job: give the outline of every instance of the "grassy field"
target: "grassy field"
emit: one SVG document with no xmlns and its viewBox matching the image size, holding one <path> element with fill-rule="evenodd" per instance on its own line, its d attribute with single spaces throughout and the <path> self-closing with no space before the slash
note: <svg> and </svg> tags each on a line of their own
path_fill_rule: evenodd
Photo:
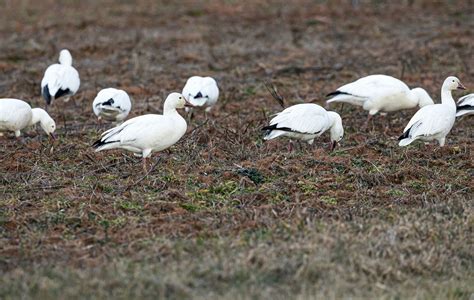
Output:
<svg viewBox="0 0 474 300">
<path fill-rule="evenodd" d="M 415 110 L 374 117 L 368 131 L 361 130 L 367 112 L 355 107 L 335 105 L 330 108 L 342 114 L 346 134 L 339 148 L 330 153 L 327 135 L 312 146 L 302 144 L 288 153 L 286 139 L 263 143 L 261 128 L 280 107 L 264 87 L 263 81 L 273 82 L 285 98 L 285 106 L 312 100 L 324 106 L 324 95 L 345 83 L 367 74 L 382 73 L 401 78 L 411 86 L 423 86 L 439 103 L 441 83 L 449 75 L 457 75 L 472 93 L 474 89 L 474 6 L 472 1 L 362 1 L 355 6 L 349 1 L 230 1 L 205 0 L 174 3 L 170 1 L 0 1 L 0 97 L 23 98 L 35 106 L 45 106 L 39 94 L 42 75 L 47 66 L 56 61 L 60 48 L 70 49 L 82 81 L 78 94 L 69 102 L 56 101 L 49 111 L 57 124 L 58 140 L 53 143 L 39 130 L 29 132 L 18 141 L 9 135 L 0 138 L 0 299 L 74 299 L 81 298 L 262 299 L 364 298 L 471 299 L 474 292 L 473 117 L 458 119 L 444 148 L 418 143 L 406 148 L 398 148 L 397 138 Z M 197 113 L 180 143 L 152 158 L 153 171 L 145 178 L 140 160 L 122 151 L 94 153 L 90 146 L 110 124 L 98 124 L 90 106 L 100 88 L 117 87 L 126 90 L 135 101 L 131 116 L 160 112 L 167 93 L 181 90 L 188 76 L 205 73 L 216 78 L 222 91 L 218 104 L 206 119 L 203 113 Z"/>
</svg>

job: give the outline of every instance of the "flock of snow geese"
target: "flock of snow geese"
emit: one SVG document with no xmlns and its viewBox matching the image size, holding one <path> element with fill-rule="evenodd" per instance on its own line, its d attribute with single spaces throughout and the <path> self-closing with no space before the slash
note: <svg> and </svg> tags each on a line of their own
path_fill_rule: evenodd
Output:
<svg viewBox="0 0 474 300">
<path fill-rule="evenodd" d="M 115 123 L 116 126 L 104 132 L 92 146 L 98 151 L 113 149 L 125 149 L 143 158 L 143 166 L 146 172 L 146 160 L 152 153 L 166 149 L 180 140 L 187 130 L 187 122 L 176 110 L 184 108 L 188 111 L 194 108 L 203 108 L 207 112 L 217 103 L 219 91 L 216 81 L 210 77 L 194 76 L 188 79 L 181 93 L 172 93 L 166 98 L 162 115 L 148 114 L 125 120 L 132 108 L 130 98 L 125 91 L 113 88 L 107 88 L 100 91 L 92 103 L 93 111 L 98 118 Z M 446 78 L 441 89 L 441 103 L 435 104 L 427 92 L 422 88 L 411 89 L 403 82 L 393 77 L 385 75 L 370 75 L 345 85 L 328 94 L 329 99 L 327 103 L 347 103 L 360 106 L 368 112 L 367 124 L 371 117 L 379 112 L 389 112 L 412 108 L 420 107 L 408 123 L 399 139 L 399 146 L 406 146 L 416 140 L 427 141 L 437 140 L 440 146 L 444 146 L 446 137 L 453 126 L 456 117 L 474 113 L 474 94 L 467 95 L 459 99 L 456 105 L 451 92 L 457 89 L 466 90 L 459 79 L 453 76 Z M 41 93 L 46 102 L 45 109 L 31 107 L 27 102 L 16 99 L 0 99 L 0 131 L 13 131 L 16 137 L 21 136 L 21 130 L 38 123 L 44 131 L 54 139 L 55 123 L 47 112 L 48 106 L 61 97 L 66 101 L 78 91 L 80 84 L 79 72 L 72 66 L 72 57 L 69 51 L 65 49 L 60 52 L 59 63 L 51 65 L 46 69 L 41 84 Z M 305 103 L 291 106 L 278 113 L 263 130 L 267 131 L 263 139 L 268 140 L 283 136 L 311 143 L 329 129 L 332 149 L 343 137 L 344 131 L 340 115 L 313 103 Z"/>
</svg>

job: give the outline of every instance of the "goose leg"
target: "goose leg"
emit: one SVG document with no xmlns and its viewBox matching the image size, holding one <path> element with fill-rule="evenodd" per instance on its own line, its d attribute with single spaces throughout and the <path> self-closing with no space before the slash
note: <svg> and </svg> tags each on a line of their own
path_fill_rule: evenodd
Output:
<svg viewBox="0 0 474 300">
<path fill-rule="evenodd" d="M 445 144 L 445 137 L 442 138 L 438 140 L 440 147 L 443 147 Z"/>
<path fill-rule="evenodd" d="M 368 114 L 368 116 L 364 125 L 364 128 L 362 129 L 367 130 L 368 128 L 368 126 L 372 116 L 371 114 Z"/>
<path fill-rule="evenodd" d="M 388 134 L 389 128 L 389 124 L 390 126 L 389 120 L 385 114 L 381 114 L 381 115 L 383 118 L 383 123 L 385 124 L 384 128 L 384 132 L 383 132 L 386 137 Z"/>
<path fill-rule="evenodd" d="M 103 117 L 99 116 L 96 121 L 96 126 L 98 130 L 101 126 L 102 122 L 102 118 Z"/>
<path fill-rule="evenodd" d="M 297 141 L 298 145 L 298 151 L 301 152 L 305 149 L 304 147 L 304 143 L 300 140 Z"/>
<path fill-rule="evenodd" d="M 187 122 L 190 123 L 191 123 L 192 120 L 194 116 L 193 111 L 193 109 L 191 108 L 186 107 L 185 110 L 187 113 Z"/>
<path fill-rule="evenodd" d="M 142 151 L 143 163 L 143 169 L 145 172 L 146 175 L 147 173 L 147 158 L 151 155 L 151 151 L 153 150 L 149 149 L 145 149 Z"/>
<path fill-rule="evenodd" d="M 212 107 L 211 105 L 211 107 L 208 107 L 204 110 L 205 118 L 207 121 L 208 119 L 209 118 Z"/>
<path fill-rule="evenodd" d="M 146 175 L 147 172 L 147 158 L 145 157 L 143 157 L 142 162 L 143 170 Z"/>
</svg>

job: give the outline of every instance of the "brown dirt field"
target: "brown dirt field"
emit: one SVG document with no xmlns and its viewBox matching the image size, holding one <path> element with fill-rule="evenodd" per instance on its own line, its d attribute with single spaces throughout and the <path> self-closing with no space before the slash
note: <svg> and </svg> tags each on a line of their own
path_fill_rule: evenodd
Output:
<svg viewBox="0 0 474 300">
<path fill-rule="evenodd" d="M 403 79 L 410 87 L 422 86 L 439 102 L 440 85 L 447 75 L 456 75 L 472 91 L 474 87 L 474 5 L 472 1 L 361 1 L 355 6 L 349 1 L 197 1 L 0 1 L 0 97 L 25 99 L 35 106 L 44 106 L 39 87 L 45 67 L 56 61 L 60 49 L 69 48 L 81 77 L 81 88 L 71 102 L 56 101 L 50 111 L 57 124 L 59 138 L 53 145 L 39 129 L 30 131 L 17 142 L 9 133 L 0 139 L 0 298 L 207 298 L 410 298 L 469 299 L 474 291 L 473 202 L 473 117 L 458 119 L 444 148 L 420 143 L 400 149 L 396 140 L 415 109 L 375 117 L 368 131 L 361 130 L 367 113 L 358 107 L 335 105 L 330 108 L 342 114 L 346 134 L 337 151 L 329 152 L 327 135 L 311 146 L 303 144 L 289 154 L 286 139 L 263 142 L 261 128 L 280 107 L 264 87 L 263 81 L 273 82 L 285 97 L 285 106 L 313 100 L 324 106 L 324 95 L 343 84 L 369 74 L 383 73 Z M 220 100 L 207 119 L 199 112 L 181 141 L 169 150 L 153 156 L 154 171 L 144 178 L 140 160 L 121 150 L 95 153 L 90 146 L 109 125 L 98 125 L 92 111 L 91 103 L 100 88 L 117 87 L 126 90 L 134 100 L 131 116 L 160 112 L 167 93 L 181 90 L 188 76 L 202 73 L 217 78 L 221 91 Z M 390 127 L 386 136 L 383 129 L 388 122 Z"/>
</svg>

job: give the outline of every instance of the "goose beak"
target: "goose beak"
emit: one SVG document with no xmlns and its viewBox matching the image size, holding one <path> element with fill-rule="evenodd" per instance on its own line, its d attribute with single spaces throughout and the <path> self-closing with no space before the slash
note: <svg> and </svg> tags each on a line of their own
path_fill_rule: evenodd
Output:
<svg viewBox="0 0 474 300">
<path fill-rule="evenodd" d="M 56 140 L 56 135 L 55 137 L 54 133 L 50 133 L 49 136 L 50 136 L 52 140 Z"/>
<path fill-rule="evenodd" d="M 458 82 L 458 86 L 457 89 L 462 90 L 466 90 L 466 87 L 460 82 Z"/>
<path fill-rule="evenodd" d="M 190 103 L 190 102 L 186 100 L 184 106 L 187 107 L 194 107 L 194 105 Z"/>
<path fill-rule="evenodd" d="M 334 149 L 335 149 L 337 145 L 337 141 L 332 141 L 332 143 L 330 145 L 330 151 L 334 151 Z"/>
</svg>

